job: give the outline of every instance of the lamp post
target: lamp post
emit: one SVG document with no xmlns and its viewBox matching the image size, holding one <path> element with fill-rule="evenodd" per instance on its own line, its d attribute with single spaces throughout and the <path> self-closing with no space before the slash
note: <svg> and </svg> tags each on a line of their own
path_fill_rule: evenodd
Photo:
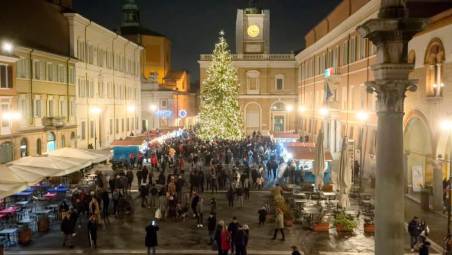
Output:
<svg viewBox="0 0 452 255">
<path fill-rule="evenodd" d="M 362 183 L 364 167 L 365 157 L 367 142 L 366 143 L 367 137 L 367 121 L 369 117 L 368 113 L 364 111 L 361 111 L 356 114 L 356 118 L 360 121 L 361 125 L 361 129 L 360 136 L 361 134 L 360 151 L 360 161 L 359 182 L 359 191 L 362 192 L 363 187 Z"/>
<path fill-rule="evenodd" d="M 451 139 L 452 133 L 452 120 L 444 120 L 441 124 L 441 128 L 446 131 L 448 132 L 449 153 L 449 175 L 448 196 L 449 196 L 447 208 L 448 212 L 447 233 L 448 235 L 451 234 L 451 227 L 450 229 L 451 223 L 450 224 L 451 219 L 451 215 L 452 195 L 452 188 L 451 190 L 452 176 L 452 150 L 450 147 L 452 146 L 451 141 L 452 143 L 452 137 Z"/>
<path fill-rule="evenodd" d="M 21 114 L 20 112 L 16 112 L 10 111 L 11 112 L 7 112 L 3 113 L 2 118 L 3 120 L 8 122 L 10 127 L 10 135 L 12 150 L 12 158 L 14 161 L 15 157 L 15 148 L 13 138 L 13 129 L 12 125 L 13 121 L 17 121 L 21 119 Z"/>
<path fill-rule="evenodd" d="M 102 110 L 101 108 L 95 106 L 90 109 L 91 114 L 92 114 L 97 118 L 101 114 Z M 94 145 L 94 149 L 97 149 L 97 132 L 96 121 L 94 121 L 94 137 L 95 141 Z M 99 129 L 100 127 L 100 117 L 99 119 Z"/>
</svg>

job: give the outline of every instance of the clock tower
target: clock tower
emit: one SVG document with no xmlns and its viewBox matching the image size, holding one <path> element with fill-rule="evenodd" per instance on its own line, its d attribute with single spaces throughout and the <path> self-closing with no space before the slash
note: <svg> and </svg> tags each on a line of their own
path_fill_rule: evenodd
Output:
<svg viewBox="0 0 452 255">
<path fill-rule="evenodd" d="M 240 9 L 237 11 L 236 28 L 236 50 L 237 54 L 270 54 L 270 10 L 263 10 L 259 8 L 251 0 L 250 7 L 244 9 Z"/>
</svg>

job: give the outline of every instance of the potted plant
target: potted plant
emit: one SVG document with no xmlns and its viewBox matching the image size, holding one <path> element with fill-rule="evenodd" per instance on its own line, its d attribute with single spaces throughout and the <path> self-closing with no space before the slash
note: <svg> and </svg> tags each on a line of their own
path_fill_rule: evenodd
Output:
<svg viewBox="0 0 452 255">
<path fill-rule="evenodd" d="M 353 232 L 353 231 L 357 226 L 357 224 L 353 217 L 348 215 L 343 212 L 339 212 L 336 216 L 335 219 L 334 224 L 336 227 L 336 231 L 339 232 Z"/>
<path fill-rule="evenodd" d="M 374 234 L 375 232 L 375 226 L 374 222 L 372 218 L 365 218 L 364 221 L 364 233 L 367 234 Z"/>
<path fill-rule="evenodd" d="M 330 225 L 328 216 L 323 215 L 325 214 L 321 212 L 318 218 L 314 221 L 313 226 L 314 233 L 315 232 L 329 232 Z"/>
<path fill-rule="evenodd" d="M 32 231 L 29 227 L 28 224 L 23 224 L 19 229 L 19 234 L 18 232 L 19 237 L 19 241 L 18 239 L 19 244 L 24 245 L 28 245 L 31 241 L 32 235 Z"/>
</svg>

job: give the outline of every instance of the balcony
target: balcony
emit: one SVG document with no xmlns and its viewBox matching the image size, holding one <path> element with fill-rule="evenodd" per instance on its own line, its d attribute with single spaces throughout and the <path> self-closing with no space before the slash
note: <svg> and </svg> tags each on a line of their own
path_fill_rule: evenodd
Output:
<svg viewBox="0 0 452 255">
<path fill-rule="evenodd" d="M 235 61 L 261 61 L 265 60 L 272 61 L 295 61 L 295 55 L 293 54 L 232 54 L 232 60 Z M 200 60 L 203 61 L 211 61 L 212 59 L 212 55 L 210 54 L 201 54 L 200 56 Z"/>
<path fill-rule="evenodd" d="M 65 118 L 63 117 L 43 117 L 42 120 L 42 125 L 47 128 L 53 128 L 51 127 L 59 128 L 63 127 L 65 124 Z"/>
</svg>

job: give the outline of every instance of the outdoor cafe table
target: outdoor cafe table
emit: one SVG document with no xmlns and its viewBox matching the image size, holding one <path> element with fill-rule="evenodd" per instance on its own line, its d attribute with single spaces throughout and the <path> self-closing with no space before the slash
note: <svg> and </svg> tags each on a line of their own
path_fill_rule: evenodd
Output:
<svg viewBox="0 0 452 255">
<path fill-rule="evenodd" d="M 47 199 L 51 200 L 56 198 L 57 197 L 56 193 L 48 193 L 43 196 L 46 200 Z"/>
<path fill-rule="evenodd" d="M 13 206 L 11 207 L 9 207 L 2 210 L 0 210 L 0 214 L 4 214 L 9 215 L 7 214 L 12 214 L 16 213 L 18 208 Z"/>
<path fill-rule="evenodd" d="M 11 245 L 15 244 L 17 240 L 17 230 L 19 229 L 15 228 L 7 228 L 0 231 L 0 236 L 6 236 L 8 240 Z M 14 236 L 15 234 L 16 236 Z"/>
</svg>

